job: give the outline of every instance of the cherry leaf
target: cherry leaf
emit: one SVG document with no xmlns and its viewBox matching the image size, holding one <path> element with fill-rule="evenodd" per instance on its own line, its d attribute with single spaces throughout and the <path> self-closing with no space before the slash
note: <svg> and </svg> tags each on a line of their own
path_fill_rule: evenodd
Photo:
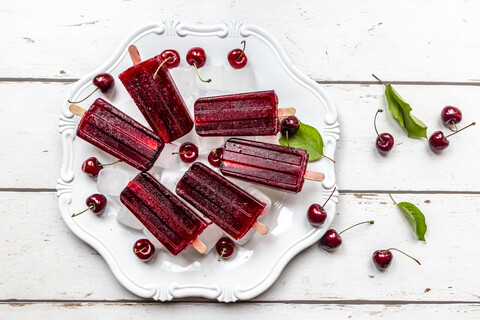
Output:
<svg viewBox="0 0 480 320">
<path fill-rule="evenodd" d="M 417 236 L 418 240 L 425 241 L 425 234 L 427 230 L 427 226 L 425 221 L 425 217 L 421 211 L 414 204 L 407 202 L 403 202 L 397 203 L 390 194 L 389 194 L 393 201 L 398 206 L 402 213 L 405 218 Z"/>
<path fill-rule="evenodd" d="M 307 151 L 309 155 L 309 162 L 313 161 L 318 160 L 323 157 L 323 140 L 320 134 L 317 129 L 309 125 L 303 123 L 299 121 L 300 125 L 299 129 L 295 135 L 289 137 L 288 142 L 285 136 L 283 136 L 279 139 L 279 143 L 284 146 L 288 146 L 296 148 L 303 149 Z"/>
<path fill-rule="evenodd" d="M 391 85 L 385 83 L 385 95 L 387 99 L 388 105 L 389 110 L 392 114 L 398 121 L 405 130 L 409 138 L 423 138 L 427 139 L 427 126 L 420 120 L 414 116 L 410 114 L 412 109 L 408 103 L 404 101 L 402 97 L 395 91 Z"/>
</svg>

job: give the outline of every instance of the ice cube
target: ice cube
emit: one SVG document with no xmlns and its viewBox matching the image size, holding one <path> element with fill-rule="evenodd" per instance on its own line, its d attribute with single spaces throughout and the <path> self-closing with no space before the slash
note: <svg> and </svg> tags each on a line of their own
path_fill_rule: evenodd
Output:
<svg viewBox="0 0 480 320">
<path fill-rule="evenodd" d="M 188 168 L 188 166 L 183 166 L 179 168 L 177 168 L 174 170 L 169 170 L 167 169 L 162 171 L 162 173 L 160 177 L 160 183 L 164 186 L 170 190 L 175 190 L 177 184 L 180 180 Z"/>
<path fill-rule="evenodd" d="M 172 155 L 172 152 L 178 152 L 180 144 L 174 143 L 165 143 L 165 144 L 164 148 L 160 154 L 159 158 L 155 161 L 154 167 L 164 168 L 168 169 L 173 167 L 178 163 L 179 159 L 178 155 Z"/>
<path fill-rule="evenodd" d="M 256 91 L 256 85 L 255 74 L 251 68 L 246 67 L 241 69 L 229 70 L 224 74 L 224 90 L 233 93 L 241 93 L 245 92 Z"/>
<path fill-rule="evenodd" d="M 115 196 L 119 196 L 122 191 L 127 185 L 129 181 L 129 175 L 125 171 L 116 169 L 107 168 L 101 170 L 98 176 L 97 181 L 97 190 L 101 193 L 106 195 Z"/>
<path fill-rule="evenodd" d="M 198 239 L 203 243 L 204 243 L 207 249 L 206 254 L 213 248 L 214 248 L 218 240 L 224 236 L 225 235 L 222 229 L 221 229 L 217 226 L 214 224 L 210 224 L 198 237 Z"/>
<path fill-rule="evenodd" d="M 117 214 L 116 217 L 117 222 L 131 228 L 135 229 L 140 230 L 144 228 L 143 224 L 125 207 L 123 205 L 122 207 Z"/>
<path fill-rule="evenodd" d="M 177 67 L 169 70 L 172 77 L 174 81 L 182 96 L 189 94 L 195 94 L 198 92 L 198 88 L 195 84 L 195 79 L 198 78 L 195 71 L 194 67 Z"/>
<path fill-rule="evenodd" d="M 190 115 L 191 116 L 193 117 L 194 115 L 194 105 L 195 101 L 199 98 L 199 95 L 197 94 L 193 94 L 189 93 L 182 96 L 184 100 Z"/>
<path fill-rule="evenodd" d="M 195 78 L 195 86 L 202 90 L 219 90 L 224 91 L 224 75 L 227 71 L 223 65 L 218 65 L 216 66 L 209 66 L 200 68 L 198 71 L 203 80 L 212 79 L 209 83 L 201 81 L 197 75 Z"/>
<path fill-rule="evenodd" d="M 201 137 L 199 140 L 198 150 L 199 148 L 199 154 L 206 154 L 210 153 L 213 149 L 215 149 L 223 147 L 225 141 L 224 137 Z"/>
</svg>

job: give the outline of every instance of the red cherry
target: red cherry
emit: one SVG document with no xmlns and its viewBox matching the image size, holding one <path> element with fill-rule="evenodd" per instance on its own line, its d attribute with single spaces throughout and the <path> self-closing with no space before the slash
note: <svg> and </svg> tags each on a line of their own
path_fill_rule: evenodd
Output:
<svg viewBox="0 0 480 320">
<path fill-rule="evenodd" d="M 135 243 L 133 247 L 133 251 L 136 256 L 143 261 L 149 261 L 153 257 L 155 252 L 155 248 L 153 244 L 147 239 L 140 239 L 135 242 Z"/>
<path fill-rule="evenodd" d="M 376 141 L 376 147 L 379 152 L 384 153 L 386 153 L 393 149 L 394 144 L 394 140 L 393 136 L 388 133 L 383 133 L 379 135 L 378 134 Z"/>
<path fill-rule="evenodd" d="M 442 109 L 441 116 L 441 118 L 443 123 L 448 126 L 453 125 L 455 125 L 461 122 L 462 118 L 462 114 L 460 110 L 456 107 L 452 106 L 447 106 Z"/>
<path fill-rule="evenodd" d="M 216 251 L 219 255 L 218 262 L 222 259 L 227 259 L 231 257 L 234 252 L 235 248 L 235 244 L 231 239 L 227 237 L 222 237 L 224 238 L 219 239 L 215 246 L 216 250 Z"/>
<path fill-rule="evenodd" d="M 168 50 L 164 50 L 160 55 L 163 61 L 166 61 L 165 64 L 169 69 L 177 67 L 180 63 L 180 57 L 179 53 L 175 50 L 171 49 L 166 49 Z"/>
<path fill-rule="evenodd" d="M 122 161 L 118 160 L 112 163 L 106 164 L 101 164 L 98 160 L 98 159 L 94 157 L 90 157 L 83 162 L 82 167 L 82 171 L 92 178 L 97 178 L 100 171 L 106 166 L 112 165 L 116 163 L 121 162 Z"/>
<path fill-rule="evenodd" d="M 331 193 L 330 195 L 322 206 L 318 204 L 312 204 L 309 208 L 307 212 L 307 217 L 309 221 L 313 226 L 318 227 L 322 225 L 325 221 L 327 217 L 327 213 L 324 209 L 325 206 L 328 202 L 334 193 L 336 189 L 336 186 Z"/>
<path fill-rule="evenodd" d="M 243 49 L 235 49 L 229 52 L 228 56 L 227 57 L 230 64 L 234 69 L 240 69 L 244 67 L 247 63 L 247 57 L 245 53 L 245 49 L 246 43 L 244 39 L 241 43 L 244 45 Z"/>
<path fill-rule="evenodd" d="M 449 146 L 449 142 L 448 140 L 441 131 L 436 131 L 430 136 L 429 141 L 430 148 L 434 151 L 439 151 L 444 149 L 448 147 Z"/>
<path fill-rule="evenodd" d="M 115 81 L 114 80 L 113 76 L 107 73 L 101 73 L 94 77 L 93 82 L 94 85 L 98 88 L 99 88 L 102 93 L 107 94 L 113 89 Z"/>
<path fill-rule="evenodd" d="M 186 163 L 190 163 L 195 161 L 198 157 L 198 149 L 193 143 L 187 142 L 182 144 L 179 148 L 179 152 L 172 152 L 172 156 L 174 154 L 179 154 L 182 161 Z"/>
<path fill-rule="evenodd" d="M 107 94 L 113 89 L 115 81 L 114 80 L 113 76 L 107 73 L 102 73 L 95 76 L 92 82 L 97 88 L 88 95 L 83 99 L 78 101 L 74 101 L 68 100 L 69 103 L 79 103 L 84 101 L 90 97 L 92 95 L 98 90 L 99 90 L 99 88 L 102 93 Z"/>
<path fill-rule="evenodd" d="M 97 158 L 93 157 L 90 157 L 83 162 L 82 167 L 82 171 L 88 175 L 89 176 L 95 178 L 97 177 L 99 173 L 103 168 Z"/>
<path fill-rule="evenodd" d="M 104 195 L 100 194 L 92 194 L 86 199 L 86 203 L 87 207 L 86 209 L 78 213 L 73 214 L 72 217 L 75 217 L 89 210 L 90 210 L 96 214 L 99 215 L 103 213 L 106 207 L 107 203 L 107 199 Z"/>
<path fill-rule="evenodd" d="M 388 152 L 393 148 L 394 144 L 394 139 L 392 135 L 388 133 L 385 133 L 379 134 L 376 125 L 376 120 L 378 113 L 383 112 L 383 110 L 382 109 L 378 109 L 375 115 L 374 120 L 374 127 L 377 134 L 377 138 L 375 144 L 378 151 L 382 153 L 386 153 Z"/>
<path fill-rule="evenodd" d="M 206 55 L 204 49 L 203 49 L 199 47 L 195 47 L 190 49 L 187 53 L 186 58 L 187 63 L 193 66 L 196 66 L 196 68 L 200 68 L 204 66 L 205 65 L 207 56 Z"/>
<path fill-rule="evenodd" d="M 290 137 L 296 134 L 299 129 L 300 125 L 300 123 L 297 117 L 292 115 L 284 118 L 281 121 L 280 127 L 280 131 L 283 135 L 287 135 L 287 131 L 288 133 L 289 138 Z"/>
<path fill-rule="evenodd" d="M 368 221 L 366 221 L 358 223 L 338 233 L 333 229 L 329 229 L 322 237 L 320 241 L 321 246 L 327 251 L 333 251 L 337 248 L 342 244 L 342 239 L 340 236 L 342 233 L 352 228 L 365 223 L 373 224 L 375 222 L 372 220 Z"/>
<path fill-rule="evenodd" d="M 420 265 L 422 264 L 416 259 L 402 251 L 398 249 L 394 248 L 388 248 L 390 249 L 382 250 L 377 250 L 373 253 L 372 258 L 373 261 L 376 267 L 380 270 L 386 270 L 391 264 L 393 259 L 393 255 L 391 251 L 391 250 L 395 250 L 403 254 L 412 259 Z"/>
<path fill-rule="evenodd" d="M 393 254 L 388 250 L 376 250 L 373 254 L 372 258 L 375 265 L 379 270 L 384 270 L 388 268 L 391 264 L 393 258 Z"/>
<path fill-rule="evenodd" d="M 223 153 L 223 148 L 218 148 L 211 151 L 208 156 L 208 160 L 211 165 L 215 167 L 219 167 L 222 159 Z"/>
</svg>

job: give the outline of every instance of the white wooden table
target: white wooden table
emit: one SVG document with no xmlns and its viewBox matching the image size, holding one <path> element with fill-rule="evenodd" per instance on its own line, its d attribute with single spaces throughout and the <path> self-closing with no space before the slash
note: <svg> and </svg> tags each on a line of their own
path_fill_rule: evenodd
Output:
<svg viewBox="0 0 480 320">
<path fill-rule="evenodd" d="M 444 128 L 438 117 L 444 105 L 456 105 L 462 109 L 465 123 L 480 121 L 479 95 L 480 91 L 480 1 L 352 1 L 239 1 L 231 0 L 205 1 L 66 1 L 0 0 L 0 124 L 0 314 L 0 319 L 81 319 L 102 317 L 108 319 L 193 319 L 220 316 L 230 319 L 353 318 L 421 319 L 430 314 L 437 319 L 478 319 L 480 315 L 480 235 L 480 174 L 479 129 L 475 127 L 452 139 L 449 148 L 439 155 L 432 153 L 424 140 L 408 139 L 390 115 L 379 116 L 378 127 L 393 134 L 396 142 L 393 152 L 384 158 L 374 148 L 375 135 L 372 124 L 375 109 L 387 106 L 382 87 L 371 76 L 372 71 L 392 84 L 413 107 L 415 115 L 430 125 L 428 133 Z M 162 19 L 175 19 L 191 23 L 215 23 L 228 20 L 237 20 L 262 26 L 277 38 L 300 70 L 324 86 L 336 103 L 342 131 L 336 154 L 340 197 L 334 228 L 341 229 L 361 220 L 372 218 L 377 222 L 367 231 L 358 229 L 345 234 L 343 246 L 334 253 L 328 253 L 315 245 L 298 255 L 269 290 L 252 301 L 243 301 L 228 305 L 200 299 L 187 299 L 166 303 L 143 300 L 131 294 L 116 281 L 103 260 L 94 250 L 74 236 L 60 218 L 54 189 L 60 170 L 62 148 L 57 126 L 61 106 L 73 82 L 105 61 L 126 35 L 139 26 Z M 387 197 L 391 191 L 398 201 L 409 201 L 419 206 L 426 216 L 428 227 L 425 243 L 417 241 L 398 210 Z M 422 267 L 396 253 L 394 264 L 385 272 L 377 271 L 370 260 L 373 250 L 391 246 L 399 247 L 421 259 Z"/>
</svg>

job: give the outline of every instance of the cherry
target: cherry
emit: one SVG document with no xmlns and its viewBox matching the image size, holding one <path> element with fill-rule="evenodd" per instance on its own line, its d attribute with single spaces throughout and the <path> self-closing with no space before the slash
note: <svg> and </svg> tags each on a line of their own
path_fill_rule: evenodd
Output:
<svg viewBox="0 0 480 320">
<path fill-rule="evenodd" d="M 78 213 L 73 214 L 72 217 L 75 217 L 89 210 L 90 210 L 96 214 L 99 215 L 103 213 L 106 207 L 107 203 L 107 199 L 104 195 L 100 194 L 91 194 L 86 200 L 86 204 L 88 207 L 84 210 Z"/>
<path fill-rule="evenodd" d="M 135 243 L 133 247 L 133 251 L 136 256 L 143 261 L 150 261 L 153 256 L 155 252 L 155 248 L 153 244 L 147 239 L 140 239 L 135 242 Z"/>
<path fill-rule="evenodd" d="M 186 163 L 190 163 L 195 161 L 198 157 L 198 149 L 195 145 L 195 144 L 188 142 L 184 142 L 179 148 L 179 152 L 172 152 L 172 156 L 174 154 L 179 154 L 182 161 Z"/>
<path fill-rule="evenodd" d="M 327 213 L 324 208 L 325 206 L 328 202 L 335 191 L 337 187 L 335 187 L 332 192 L 323 205 L 323 206 L 320 205 L 315 203 L 310 206 L 307 212 L 307 217 L 309 221 L 313 226 L 317 227 L 322 226 L 325 221 L 327 217 Z"/>
<path fill-rule="evenodd" d="M 374 120 L 374 127 L 377 134 L 377 138 L 375 144 L 378 151 L 382 153 L 386 153 L 390 151 L 393 147 L 394 143 L 394 139 L 392 135 L 388 133 L 385 133 L 379 134 L 376 125 L 376 120 L 378 113 L 383 112 L 383 110 L 382 109 L 378 109 L 375 115 Z"/>
<path fill-rule="evenodd" d="M 460 123 L 462 119 L 462 114 L 460 110 L 456 107 L 452 106 L 447 106 L 442 109 L 441 116 L 442 121 L 445 125 L 449 127 L 452 125 L 456 128 L 456 124 Z"/>
<path fill-rule="evenodd" d="M 203 80 L 200 75 L 198 71 L 198 69 L 204 66 L 206 61 L 206 56 L 205 52 L 202 48 L 198 47 L 195 47 L 190 49 L 187 53 L 186 58 L 187 63 L 195 67 L 195 68 L 197 75 L 202 82 L 207 82 L 207 83 L 211 82 L 211 79 Z"/>
<path fill-rule="evenodd" d="M 340 236 L 342 233 L 352 228 L 365 223 L 374 224 L 374 220 L 368 220 L 370 221 L 366 221 L 358 223 L 346 229 L 339 233 L 336 232 L 336 230 L 332 229 L 327 230 L 327 231 L 322 237 L 320 241 L 321 246 L 327 251 L 333 251 L 337 248 L 342 244 L 342 239 Z"/>
<path fill-rule="evenodd" d="M 292 136 L 296 134 L 299 129 L 300 125 L 300 123 L 297 117 L 292 115 L 284 118 L 281 120 L 280 129 L 281 133 L 284 135 L 288 136 Z"/>
<path fill-rule="evenodd" d="M 234 69 L 240 69 L 244 67 L 247 63 L 247 58 L 245 54 L 246 41 L 244 40 L 240 43 L 243 44 L 243 49 L 235 49 L 231 51 L 230 51 L 227 57 L 230 64 Z"/>
<path fill-rule="evenodd" d="M 112 163 L 106 164 L 101 164 L 98 160 L 98 159 L 94 157 L 90 157 L 83 162 L 82 167 L 82 171 L 92 178 L 96 178 L 101 170 L 106 166 L 112 165 L 116 163 L 117 163 L 122 161 L 118 160 Z"/>
<path fill-rule="evenodd" d="M 180 63 L 180 57 L 179 53 L 175 50 L 171 49 L 166 49 L 168 50 L 164 50 L 160 55 L 162 59 L 162 60 L 167 61 L 165 64 L 169 69 L 177 67 Z"/>
<path fill-rule="evenodd" d="M 92 82 L 97 88 L 87 96 L 83 99 L 78 101 L 72 101 L 68 100 L 69 103 L 79 103 L 84 101 L 90 97 L 92 95 L 98 90 L 99 90 L 99 88 L 102 93 L 107 94 L 113 89 L 115 81 L 114 80 L 113 76 L 107 73 L 102 73 L 95 76 Z"/>
<path fill-rule="evenodd" d="M 373 261 L 376 267 L 380 270 L 385 270 L 391 265 L 393 257 L 391 250 L 395 250 L 398 251 L 412 259 L 420 265 L 422 264 L 416 259 L 402 251 L 398 249 L 394 248 L 388 248 L 390 249 L 382 250 L 377 250 L 373 253 L 372 258 Z"/>
<path fill-rule="evenodd" d="M 231 257 L 234 252 L 235 248 L 235 244 L 230 238 L 226 237 L 221 237 L 223 238 L 219 239 L 215 246 L 216 250 L 216 251 L 219 255 L 218 262 L 222 259 L 227 259 Z"/>
<path fill-rule="evenodd" d="M 216 148 L 218 149 L 214 149 L 209 153 L 208 158 L 208 160 L 211 165 L 215 167 L 219 167 L 222 159 L 223 153 L 223 148 Z"/>
<path fill-rule="evenodd" d="M 437 131 L 432 134 L 429 139 L 429 143 L 430 147 L 433 151 L 440 151 L 448 147 L 449 146 L 449 142 L 447 138 L 467 128 L 476 124 L 477 123 L 473 122 L 470 125 L 466 126 L 461 129 L 454 132 L 446 136 L 441 131 Z"/>
</svg>

